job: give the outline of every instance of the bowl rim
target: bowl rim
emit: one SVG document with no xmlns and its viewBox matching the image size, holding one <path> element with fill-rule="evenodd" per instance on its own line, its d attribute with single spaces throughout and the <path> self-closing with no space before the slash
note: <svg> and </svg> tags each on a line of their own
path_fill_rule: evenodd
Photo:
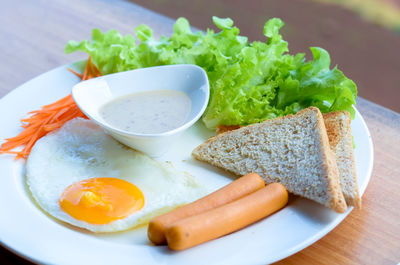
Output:
<svg viewBox="0 0 400 265">
<path fill-rule="evenodd" d="M 135 69 L 122 72 L 115 73 L 94 78 L 81 82 L 72 87 L 72 96 L 81 111 L 91 120 L 100 126 L 109 131 L 122 135 L 126 137 L 142 137 L 153 138 L 169 136 L 176 134 L 188 128 L 198 121 L 205 111 L 207 107 L 209 102 L 210 94 L 209 82 L 208 77 L 204 69 L 196 65 L 190 64 L 178 64 L 174 65 L 166 65 L 150 67 L 142 68 Z M 79 98 L 77 95 L 76 90 L 85 83 L 103 79 L 107 82 L 107 78 L 133 71 L 149 71 L 157 69 L 166 68 L 182 68 L 185 67 L 190 67 L 199 70 L 204 79 L 206 87 L 205 92 L 205 97 L 202 104 L 203 104 L 200 110 L 193 118 L 186 122 L 182 125 L 174 129 L 161 133 L 153 133 L 149 134 L 145 133 L 138 133 L 125 131 L 111 126 L 106 123 L 102 122 L 90 115 L 80 103 Z M 160 90 L 167 90 L 165 89 L 157 89 Z M 201 87 L 199 86 L 197 89 Z"/>
</svg>

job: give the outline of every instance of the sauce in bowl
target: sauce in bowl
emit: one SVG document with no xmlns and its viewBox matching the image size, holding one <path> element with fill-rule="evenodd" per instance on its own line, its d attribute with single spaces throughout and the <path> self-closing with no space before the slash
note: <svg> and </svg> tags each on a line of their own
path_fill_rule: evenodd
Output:
<svg viewBox="0 0 400 265">
<path fill-rule="evenodd" d="M 100 114 L 106 123 L 118 129 L 132 133 L 153 134 L 163 133 L 177 128 L 183 125 L 187 120 L 191 111 L 191 99 L 184 92 L 173 90 L 154 90 L 150 91 L 134 93 L 119 97 L 103 105 L 100 109 Z"/>
</svg>

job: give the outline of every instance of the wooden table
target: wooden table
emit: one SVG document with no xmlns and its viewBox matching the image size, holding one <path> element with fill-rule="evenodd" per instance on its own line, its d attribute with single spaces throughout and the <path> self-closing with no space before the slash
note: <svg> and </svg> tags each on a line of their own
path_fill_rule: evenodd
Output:
<svg viewBox="0 0 400 265">
<path fill-rule="evenodd" d="M 64 55 L 63 49 L 66 42 L 71 39 L 80 40 L 89 38 L 92 28 L 108 29 L 115 28 L 124 33 L 131 33 L 136 25 L 144 23 L 155 29 L 155 36 L 171 34 L 173 20 L 125 1 L 85 0 L 79 2 L 63 0 L 55 1 L 35 1 L 21 0 L 19 1 L 3 1 L 0 12 L 0 97 L 21 84 L 42 73 L 63 64 L 86 58 L 84 54 Z M 367 123 L 373 137 L 375 161 L 371 181 L 363 197 L 363 210 L 354 210 L 344 221 L 325 237 L 297 254 L 278 262 L 278 264 L 394 264 L 400 261 L 400 114 L 394 112 L 359 97 L 357 106 Z M 29 263 L 1 247 L 0 252 L 0 264 Z"/>
</svg>

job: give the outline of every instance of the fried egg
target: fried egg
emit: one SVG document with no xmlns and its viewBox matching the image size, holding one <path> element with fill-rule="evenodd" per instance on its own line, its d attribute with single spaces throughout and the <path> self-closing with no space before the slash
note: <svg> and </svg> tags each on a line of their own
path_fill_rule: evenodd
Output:
<svg viewBox="0 0 400 265">
<path fill-rule="evenodd" d="M 35 144 L 27 161 L 26 172 L 26 181 L 33 198 L 42 209 L 50 215 L 61 221 L 95 232 L 112 232 L 125 230 L 147 223 L 151 218 L 164 213 L 172 209 L 200 198 L 208 193 L 207 187 L 188 174 L 177 170 L 168 163 L 158 162 L 141 153 L 124 146 L 105 133 L 102 129 L 90 121 L 82 119 L 74 119 L 66 124 L 59 130 L 42 138 Z"/>
</svg>

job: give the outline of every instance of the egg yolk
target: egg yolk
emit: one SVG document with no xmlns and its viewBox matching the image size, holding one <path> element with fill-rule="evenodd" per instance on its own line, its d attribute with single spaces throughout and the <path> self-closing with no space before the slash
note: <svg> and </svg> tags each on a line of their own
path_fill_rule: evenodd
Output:
<svg viewBox="0 0 400 265">
<path fill-rule="evenodd" d="M 59 201 L 60 207 L 68 214 L 76 219 L 84 221 L 93 224 L 106 224 L 116 220 L 121 219 L 143 208 L 144 204 L 144 198 L 143 194 L 139 188 L 130 182 L 121 179 L 113 178 L 92 178 L 77 182 L 65 189 Z"/>
</svg>

